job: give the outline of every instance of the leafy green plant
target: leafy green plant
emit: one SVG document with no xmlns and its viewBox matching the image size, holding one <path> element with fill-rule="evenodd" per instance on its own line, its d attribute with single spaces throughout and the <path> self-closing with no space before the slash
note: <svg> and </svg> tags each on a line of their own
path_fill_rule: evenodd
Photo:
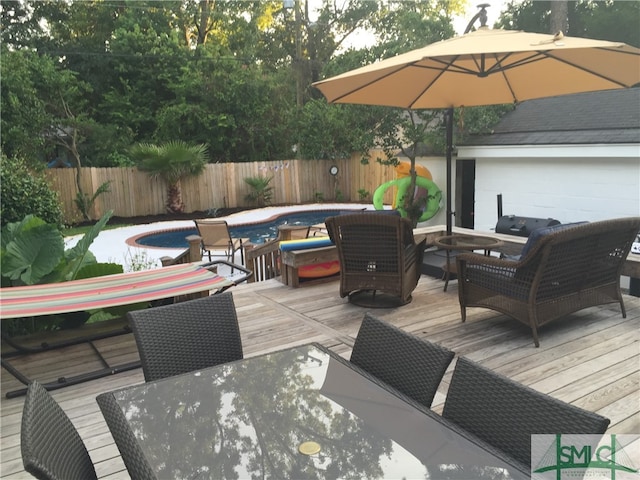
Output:
<svg viewBox="0 0 640 480">
<path fill-rule="evenodd" d="M 315 201 L 316 203 L 320 203 L 324 202 L 324 196 L 323 192 L 315 192 L 314 195 Z"/>
<path fill-rule="evenodd" d="M 335 198 L 336 202 L 341 202 L 344 200 L 344 196 L 340 189 L 336 189 L 335 192 Z"/>
<path fill-rule="evenodd" d="M 268 177 L 257 176 L 253 177 L 247 177 L 243 180 L 250 186 L 251 190 L 245 197 L 246 200 L 260 207 L 270 205 L 273 197 L 273 188 L 270 184 L 274 176 Z"/>
<path fill-rule="evenodd" d="M 157 260 L 149 257 L 148 253 L 144 250 L 140 250 L 136 252 L 132 252 L 131 249 L 128 249 L 124 256 L 125 260 L 125 271 L 130 272 L 144 271 L 156 268 L 158 264 Z"/>
<path fill-rule="evenodd" d="M 203 172 L 207 162 L 207 148 L 205 144 L 191 145 L 185 142 L 176 140 L 160 145 L 141 143 L 131 148 L 131 156 L 141 170 L 148 172 L 150 176 L 163 178 L 167 183 L 167 211 L 174 213 L 184 213 L 185 207 L 182 198 L 181 180 L 190 176 L 197 176 Z"/>
<path fill-rule="evenodd" d="M 370 192 L 367 190 L 363 188 L 359 188 L 357 192 L 359 196 L 359 200 L 362 201 L 366 201 L 370 196 Z"/>
<path fill-rule="evenodd" d="M 30 170 L 24 160 L 13 157 L 8 157 L 0 155 L 0 217 L 2 226 L 20 221 L 30 214 L 35 215 L 58 228 L 62 228 L 62 211 L 59 201 L 58 193 L 52 190 L 43 174 Z"/>
<path fill-rule="evenodd" d="M 90 211 L 95 201 L 101 194 L 105 193 L 110 192 L 110 180 L 100 185 L 94 194 L 90 197 L 85 193 L 81 192 L 77 192 L 75 200 L 76 205 L 86 220 L 91 220 Z"/>
<path fill-rule="evenodd" d="M 2 228 L 0 243 L 0 272 L 3 287 L 8 286 L 31 285 L 45 283 L 54 283 L 115 273 L 124 271 L 120 265 L 98 263 L 88 248 L 114 213 L 109 211 L 87 232 L 74 247 L 65 250 L 63 235 L 57 227 L 33 215 L 29 215 L 20 222 L 11 223 Z"/>
</svg>

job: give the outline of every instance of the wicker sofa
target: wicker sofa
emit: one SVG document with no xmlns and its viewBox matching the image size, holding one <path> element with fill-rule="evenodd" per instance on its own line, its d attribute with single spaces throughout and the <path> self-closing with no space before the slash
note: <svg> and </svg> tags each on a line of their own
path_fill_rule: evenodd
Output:
<svg viewBox="0 0 640 480">
<path fill-rule="evenodd" d="M 466 320 L 466 307 L 484 307 L 506 314 L 530 327 L 536 347 L 539 347 L 538 328 L 554 320 L 588 307 L 610 303 L 619 303 L 624 318 L 626 313 L 620 287 L 620 278 L 622 267 L 640 227 L 640 216 L 564 226 L 547 227 L 545 232 L 525 246 L 528 251 L 518 260 L 502 259 L 466 253 L 457 256 L 459 299 L 461 308 L 462 322 Z"/>
</svg>

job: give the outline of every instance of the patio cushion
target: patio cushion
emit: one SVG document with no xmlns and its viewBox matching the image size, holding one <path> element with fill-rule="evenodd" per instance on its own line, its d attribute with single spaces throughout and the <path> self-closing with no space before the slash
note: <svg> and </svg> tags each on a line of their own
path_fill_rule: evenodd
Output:
<svg viewBox="0 0 640 480">
<path fill-rule="evenodd" d="M 535 244 L 543 237 L 552 233 L 583 224 L 590 223 L 586 221 L 580 221 L 582 222 L 577 222 L 565 224 L 560 224 L 536 229 L 531 232 L 526 243 L 523 248 L 519 257 L 512 259 L 518 260 L 526 255 L 530 251 L 534 248 Z"/>
<path fill-rule="evenodd" d="M 280 242 L 280 251 L 302 250 L 307 249 L 324 247 L 333 245 L 333 243 L 328 236 L 319 236 L 317 237 L 311 237 L 303 239 L 289 240 Z"/>
</svg>

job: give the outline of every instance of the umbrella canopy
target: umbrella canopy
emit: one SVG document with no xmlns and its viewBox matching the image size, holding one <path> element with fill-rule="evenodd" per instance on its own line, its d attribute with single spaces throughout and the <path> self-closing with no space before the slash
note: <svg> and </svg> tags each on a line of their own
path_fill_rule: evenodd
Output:
<svg viewBox="0 0 640 480">
<path fill-rule="evenodd" d="M 370 104 L 414 109 L 462 107 L 519 102 L 530 99 L 582 92 L 630 87 L 640 81 L 640 49 L 621 43 L 581 38 L 503 30 L 493 30 L 483 27 L 474 32 L 432 44 L 313 84 L 332 103 Z"/>
<path fill-rule="evenodd" d="M 453 108 L 519 102 L 530 99 L 592 91 L 631 87 L 640 82 L 640 49 L 622 43 L 562 36 L 503 30 L 492 30 L 484 26 L 473 32 L 436 43 L 312 84 L 319 89 L 330 103 L 364 104 L 415 109 L 447 108 L 447 232 L 451 233 L 451 161 L 453 118 Z"/>
</svg>

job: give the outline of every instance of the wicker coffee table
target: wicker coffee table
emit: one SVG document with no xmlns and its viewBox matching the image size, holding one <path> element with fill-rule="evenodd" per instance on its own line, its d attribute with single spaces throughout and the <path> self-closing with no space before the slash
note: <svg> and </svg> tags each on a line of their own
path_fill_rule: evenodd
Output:
<svg viewBox="0 0 640 480">
<path fill-rule="evenodd" d="M 438 237 L 434 240 L 434 244 L 446 252 L 446 263 L 444 271 L 444 281 L 445 279 L 444 291 L 448 290 L 447 289 L 451 274 L 457 273 L 455 260 L 455 256 L 450 253 L 454 251 L 470 251 L 483 250 L 485 255 L 489 256 L 492 250 L 503 246 L 503 242 L 496 238 L 484 236 L 454 234 Z M 453 256 L 454 262 L 450 262 Z"/>
</svg>

